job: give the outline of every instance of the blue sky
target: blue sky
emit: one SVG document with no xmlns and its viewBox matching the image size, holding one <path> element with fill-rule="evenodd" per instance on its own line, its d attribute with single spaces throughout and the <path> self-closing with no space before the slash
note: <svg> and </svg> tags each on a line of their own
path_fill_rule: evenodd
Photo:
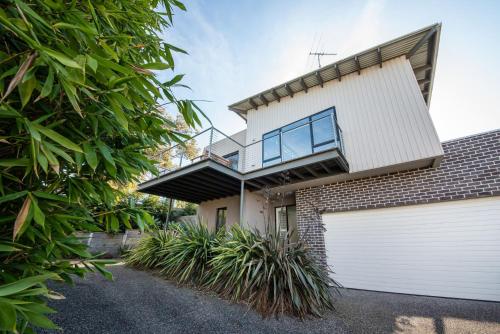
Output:
<svg viewBox="0 0 500 334">
<path fill-rule="evenodd" d="M 308 55 L 309 51 L 336 52 L 338 56 L 324 57 L 321 63 L 326 64 L 399 36 L 437 22 L 443 23 L 434 87 L 430 112 L 442 141 L 493 129 L 500 128 L 500 18 L 500 1 L 391 1 L 387 0 L 341 1 L 326 0 L 310 1 L 272 0 L 262 1 L 186 0 L 187 13 L 177 12 L 174 21 L 174 27 L 165 33 L 165 41 L 186 49 L 190 56 L 176 56 L 176 73 L 185 73 L 184 83 L 192 87 L 192 92 L 180 88 L 176 91 L 179 96 L 213 101 L 199 103 L 215 125 L 229 135 L 244 128 L 245 122 L 227 109 L 228 105 L 316 68 L 317 61 Z"/>
</svg>

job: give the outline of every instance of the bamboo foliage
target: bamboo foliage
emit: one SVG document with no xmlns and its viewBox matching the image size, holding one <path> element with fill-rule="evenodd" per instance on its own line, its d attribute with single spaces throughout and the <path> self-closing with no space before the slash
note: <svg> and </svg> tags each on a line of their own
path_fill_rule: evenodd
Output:
<svg viewBox="0 0 500 334">
<path fill-rule="evenodd" d="M 109 277 L 101 262 L 93 259 L 73 233 L 78 230 L 117 230 L 120 224 L 136 223 L 142 229 L 154 223 L 148 212 L 139 209 L 113 210 L 118 193 L 110 184 L 125 184 L 136 181 L 145 172 L 156 172 L 152 162 L 145 153 L 180 140 L 169 121 L 156 106 L 166 103 L 168 110 L 179 111 L 187 125 L 193 127 L 200 123 L 199 110 L 191 101 L 176 99 L 172 88 L 180 85 L 182 76 L 174 73 L 174 53 L 186 53 L 161 38 L 158 34 L 171 26 L 174 10 L 185 10 L 184 5 L 176 0 L 92 0 L 72 1 L 50 0 L 5 0 L 0 3 L 0 313 L 0 331 L 30 333 L 37 327 L 57 328 L 45 315 L 53 311 L 45 305 L 46 298 L 57 296 L 45 286 L 48 278 L 71 282 L 71 274 L 81 275 L 90 270 L 100 272 Z M 158 71 L 166 71 L 169 78 L 164 82 L 157 78 Z M 66 259 L 77 257 L 83 259 L 81 265 L 75 265 Z M 32 283 L 16 285 L 22 289 L 11 289 L 14 284 L 28 281 Z"/>
</svg>

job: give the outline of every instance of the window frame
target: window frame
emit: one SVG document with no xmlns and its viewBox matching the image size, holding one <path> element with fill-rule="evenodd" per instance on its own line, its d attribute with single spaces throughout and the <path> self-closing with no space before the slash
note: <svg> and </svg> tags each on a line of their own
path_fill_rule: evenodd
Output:
<svg viewBox="0 0 500 334">
<path fill-rule="evenodd" d="M 238 170 L 239 166 L 239 150 L 232 152 L 222 156 L 224 157 L 222 158 L 229 160 L 227 159 L 233 156 L 238 156 L 238 159 L 236 163 L 236 168 L 234 168 L 230 167 L 234 170 Z M 230 159 L 229 161 L 231 161 Z"/>
<path fill-rule="evenodd" d="M 215 228 L 216 232 L 221 228 L 226 226 L 227 220 L 227 207 L 221 207 L 216 209 L 216 215 Z M 224 223 L 220 226 L 218 226 L 219 224 L 219 212 L 221 211 L 225 211 L 225 219 Z"/>
<path fill-rule="evenodd" d="M 279 236 L 279 231 L 277 228 L 278 217 L 277 213 L 277 209 L 283 209 L 283 207 L 285 211 L 286 223 L 287 234 L 291 233 L 290 232 L 290 227 L 288 217 L 288 212 L 290 207 L 295 207 L 296 209 L 296 203 L 292 203 L 294 204 L 283 205 L 275 206 L 274 209 L 274 219 L 275 217 L 274 226 L 274 232 L 276 236 Z"/>
<path fill-rule="evenodd" d="M 282 134 L 293 130 L 308 123 L 311 140 L 311 154 L 319 153 L 314 150 L 320 147 L 331 143 L 335 143 L 339 141 L 339 136 L 337 124 L 337 115 L 335 106 L 332 106 L 321 111 L 284 125 L 277 129 L 267 132 L 262 135 L 262 152 L 261 157 L 262 163 L 262 167 L 266 167 L 284 162 L 283 159 L 283 151 L 282 147 L 283 143 Z M 331 117 L 333 122 L 333 139 L 319 143 L 315 143 L 314 138 L 313 123 L 327 117 Z M 272 138 L 277 135 L 279 139 L 279 155 L 264 160 L 264 141 L 267 139 Z M 326 112 L 331 111 L 324 116 L 314 119 L 314 117 Z M 276 160 L 276 163 L 265 166 L 266 163 L 272 162 Z M 291 126 L 297 122 L 297 126 L 291 127 Z M 283 129 L 287 129 L 284 132 Z"/>
</svg>

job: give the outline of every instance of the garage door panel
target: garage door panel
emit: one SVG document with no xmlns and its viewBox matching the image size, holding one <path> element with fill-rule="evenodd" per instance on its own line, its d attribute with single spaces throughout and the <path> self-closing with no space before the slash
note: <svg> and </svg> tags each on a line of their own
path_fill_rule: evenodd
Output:
<svg viewBox="0 0 500 334">
<path fill-rule="evenodd" d="M 333 268 L 333 278 L 346 287 L 362 289 L 418 294 L 500 301 L 500 197 L 383 209 L 327 214 L 322 217 L 326 227 L 325 238 L 328 262 Z"/>
</svg>

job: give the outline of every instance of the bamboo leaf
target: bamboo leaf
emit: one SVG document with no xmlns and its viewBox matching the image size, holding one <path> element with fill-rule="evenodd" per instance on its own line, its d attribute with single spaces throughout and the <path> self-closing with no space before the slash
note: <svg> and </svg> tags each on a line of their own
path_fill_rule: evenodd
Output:
<svg viewBox="0 0 500 334">
<path fill-rule="evenodd" d="M 25 190 L 19 192 L 13 193 L 0 197 L 0 204 L 3 203 L 17 199 L 21 197 L 23 197 L 29 192 Z"/>
<path fill-rule="evenodd" d="M 87 65 L 92 69 L 95 74 L 96 72 L 98 67 L 98 63 L 96 59 L 93 58 L 89 55 L 86 56 L 87 60 Z"/>
<path fill-rule="evenodd" d="M 171 66 L 165 63 L 155 62 L 151 63 L 145 64 L 143 64 L 139 66 L 145 69 L 158 70 L 165 70 L 171 67 Z"/>
<path fill-rule="evenodd" d="M 84 154 L 87 162 L 91 168 L 95 171 L 97 167 L 98 163 L 97 155 L 96 154 L 95 149 L 88 144 L 89 143 L 84 143 L 83 146 Z"/>
<path fill-rule="evenodd" d="M 0 101 L 0 102 L 4 100 L 17 86 L 22 80 L 24 76 L 31 66 L 33 62 L 36 58 L 38 56 L 36 52 L 32 52 L 26 59 L 20 67 L 16 74 L 10 82 L 6 92 L 5 93 Z"/>
<path fill-rule="evenodd" d="M 28 80 L 24 81 L 19 84 L 18 88 L 21 99 L 22 105 L 22 107 L 26 106 L 30 99 L 33 91 L 36 87 L 37 81 L 35 77 L 32 77 Z"/>
<path fill-rule="evenodd" d="M 13 235 L 13 240 L 14 240 L 21 229 L 26 222 L 31 205 L 31 199 L 28 195 L 24 201 L 22 206 L 17 216 L 14 224 Z M 2 290 L 0 286 L 0 296 L 2 296 Z"/>
<path fill-rule="evenodd" d="M 115 163 L 108 146 L 105 145 L 102 141 L 98 140 L 99 141 L 96 141 L 97 146 L 100 152 L 106 160 L 107 161 L 114 166 L 115 166 Z"/>
<path fill-rule="evenodd" d="M 41 132 L 41 133 L 60 145 L 74 151 L 82 153 L 83 152 L 81 148 L 76 144 L 72 142 L 72 141 L 56 132 L 51 129 L 44 127 L 40 125 L 36 125 L 37 130 Z"/>
<path fill-rule="evenodd" d="M 49 95 L 52 91 L 54 82 L 54 71 L 51 66 L 50 68 L 49 66 L 49 72 L 47 76 L 47 78 L 43 86 L 40 94 L 36 101 L 42 98 L 49 96 Z"/>
<path fill-rule="evenodd" d="M 0 301 L 0 330 L 4 330 L 12 332 L 16 332 L 16 313 L 15 309 L 13 305 L 9 303 Z"/>
<path fill-rule="evenodd" d="M 25 158 L 21 158 L 17 159 L 0 159 L 0 166 L 3 167 L 27 167 L 29 164 L 29 159 Z"/>
<path fill-rule="evenodd" d="M 81 69 L 81 67 L 78 63 L 62 53 L 45 47 L 41 47 L 41 50 L 46 54 L 52 58 L 55 59 L 62 64 L 66 66 L 78 69 Z"/>
</svg>

